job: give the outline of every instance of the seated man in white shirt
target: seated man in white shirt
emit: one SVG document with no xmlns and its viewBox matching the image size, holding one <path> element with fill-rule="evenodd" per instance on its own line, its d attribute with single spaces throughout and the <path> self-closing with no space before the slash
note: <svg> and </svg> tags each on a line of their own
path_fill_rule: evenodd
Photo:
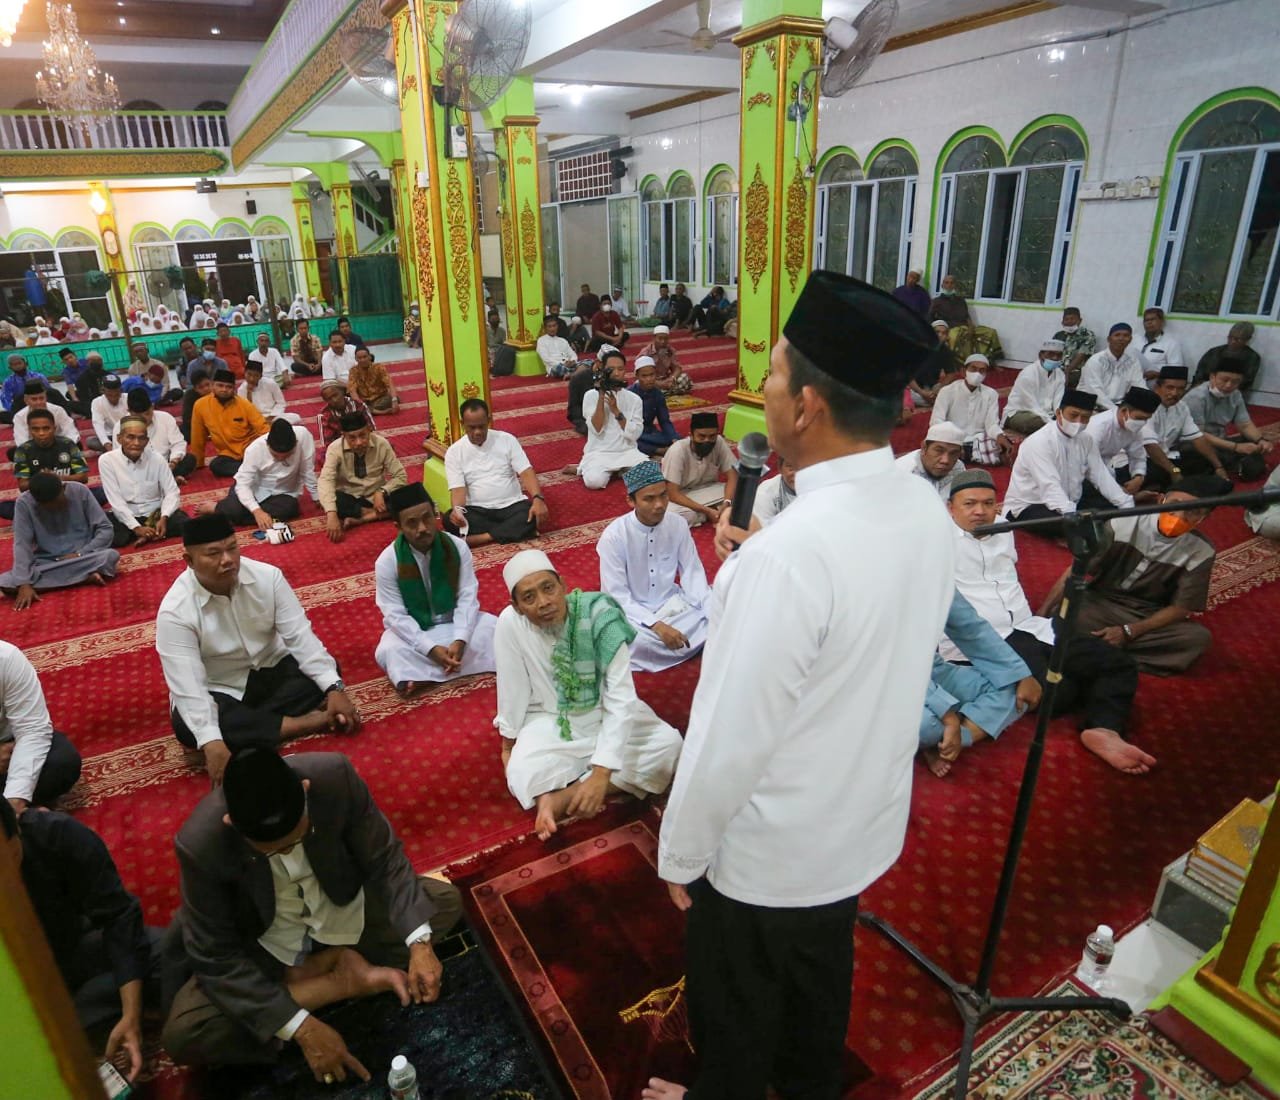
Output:
<svg viewBox="0 0 1280 1100">
<path fill-rule="evenodd" d="M 341 680 L 336 662 L 317 638 L 298 599 L 277 567 L 241 557 L 235 530 L 225 515 L 215 513 L 190 519 L 185 528 L 183 557 L 188 567 L 175 581 L 161 601 L 156 621 L 156 647 L 171 698 L 171 725 L 180 744 L 202 753 L 213 786 L 219 785 L 233 749 L 253 745 L 273 747 L 290 738 L 328 730 L 354 734 L 360 727 L 360 717 Z"/>
<path fill-rule="evenodd" d="M 479 610 L 479 592 L 470 550 L 464 540 L 439 530 L 435 504 L 420 481 L 389 491 L 386 502 L 398 529 L 397 538 L 378 557 L 375 564 L 376 600 L 383 617 L 384 630 L 374 657 L 400 696 L 408 698 L 429 685 L 494 670 L 493 637 L 497 617 Z"/>
<path fill-rule="evenodd" d="M 1045 519 L 1073 513 L 1079 508 L 1104 507 L 1109 503 L 1116 508 L 1133 505 L 1133 497 L 1120 488 L 1106 464 L 1101 459 L 1095 441 L 1085 431 L 1096 406 L 1095 394 L 1080 390 L 1066 390 L 1052 426 L 1029 437 L 1021 446 L 1014 464 L 1004 503 L 1008 519 Z M 1037 534 L 1056 536 L 1061 529 L 1047 526 L 1035 529 Z"/>
<path fill-rule="evenodd" d="M 1152 415 L 1161 404 L 1157 395 L 1143 386 L 1130 388 L 1116 408 L 1101 411 L 1092 416 L 1085 430 L 1095 443 L 1103 463 L 1109 467 L 1122 490 L 1132 496 L 1142 488 L 1147 472 L 1147 454 L 1144 442 L 1144 433 Z"/>
<path fill-rule="evenodd" d="M 625 387 L 626 359 L 620 351 L 607 344 L 600 348 L 596 369 L 596 378 L 583 397 L 582 414 L 587 429 L 583 455 L 578 467 L 578 474 L 587 489 L 605 489 L 611 477 L 649 459 L 636 445 L 644 427 L 642 398 Z"/>
<path fill-rule="evenodd" d="M 251 359 L 245 366 L 244 377 L 237 390 L 238 395 L 251 401 L 269 425 L 276 419 L 282 419 L 293 425 L 301 423 L 301 418 L 298 414 L 288 411 L 285 399 L 278 383 L 266 378 L 261 363 Z"/>
<path fill-rule="evenodd" d="M 193 473 L 195 468 L 195 456 L 189 452 L 188 445 L 174 416 L 166 411 L 155 408 L 149 395 L 144 388 L 130 390 L 125 400 L 127 415 L 140 417 L 146 422 L 149 447 L 167 464 L 179 486 L 185 484 L 185 479 Z M 117 420 L 113 429 L 115 436 L 112 442 L 118 447 L 119 425 L 121 421 Z"/>
<path fill-rule="evenodd" d="M 175 920 L 187 966 L 166 977 L 185 981 L 175 995 L 162 1036 L 164 1047 L 179 1065 L 274 1063 L 286 1042 L 295 1042 L 317 1082 L 345 1081 L 348 1073 L 368 1082 L 370 1075 L 333 1026 L 312 1014 L 332 1003 L 390 992 L 405 1006 L 437 1000 L 444 971 L 431 942 L 449 933 L 462 912 L 458 888 L 429 876 L 416 876 L 400 841 L 347 757 L 338 753 L 302 753 L 283 759 L 271 749 L 252 747 L 239 751 L 227 768 L 225 786 L 208 794 L 195 808 L 176 836 L 183 904 Z"/>
<path fill-rule="evenodd" d="M 119 421 L 128 411 L 121 380 L 116 374 L 107 374 L 102 383 L 102 393 L 90 403 L 90 412 L 94 433 L 86 442 L 86 448 L 98 451 L 110 450 L 114 444 L 115 428 Z"/>
<path fill-rule="evenodd" d="M 577 357 L 568 341 L 561 335 L 561 323 L 560 318 L 548 315 L 544 320 L 544 332 L 538 338 L 536 345 L 537 352 L 546 370 L 547 377 L 564 378 L 572 371 L 577 361 Z"/>
<path fill-rule="evenodd" d="M 1132 346 L 1132 327 L 1123 321 L 1111 326 L 1107 339 L 1107 347 L 1098 351 L 1087 360 L 1082 368 L 1077 388 L 1095 394 L 1098 404 L 1104 408 L 1113 407 L 1131 387 L 1145 385 L 1145 374 L 1141 360 Z"/>
<path fill-rule="evenodd" d="M 1158 378 L 1161 370 L 1167 366 L 1186 366 L 1183 350 L 1177 338 L 1165 332 L 1165 313 L 1161 308 L 1152 307 L 1144 311 L 1142 319 L 1144 334 L 1140 345 L 1135 348 L 1143 366 L 1145 377 L 1149 383 Z"/>
<path fill-rule="evenodd" d="M 0 774 L 4 796 L 19 815 L 31 804 L 50 805 L 76 783 L 81 773 L 81 756 L 66 735 L 54 729 L 36 671 L 22 651 L 7 641 L 0 640 Z"/>
<path fill-rule="evenodd" d="M 180 491 L 168 463 L 148 445 L 148 422 L 142 417 L 131 413 L 118 423 L 117 447 L 102 455 L 99 461 L 99 474 L 111 511 L 108 516 L 113 528 L 112 546 L 118 549 L 133 543 L 142 544 L 180 535 L 188 517 L 180 506 Z"/>
<path fill-rule="evenodd" d="M 511 543 L 535 538 L 549 514 L 534 470 L 515 435 L 492 429 L 489 406 L 477 397 L 462 402 L 460 416 L 464 437 L 449 445 L 444 460 L 451 507 L 445 519 L 446 529 L 465 538 L 468 546 L 477 547 L 493 543 Z"/>
<path fill-rule="evenodd" d="M 1025 437 L 1030 435 L 1054 418 L 1065 388 L 1065 375 L 1063 370 L 1064 342 L 1056 339 L 1050 339 L 1042 342 L 1036 363 L 1030 364 L 1021 370 L 1010 391 L 1004 411 L 1004 427 Z"/>
<path fill-rule="evenodd" d="M 258 334 L 256 348 L 248 354 L 248 362 L 256 362 L 262 366 L 262 379 L 274 382 L 282 390 L 289 387 L 293 380 L 285 359 L 279 350 L 272 345 L 270 333 L 263 332 Z"/>
<path fill-rule="evenodd" d="M 1001 429 L 998 411 L 999 397 L 994 389 L 985 385 L 989 362 L 986 356 L 974 353 L 965 360 L 963 377 L 943 387 L 939 392 L 933 406 L 930 419 L 931 425 L 946 421 L 959 427 L 964 434 L 964 455 L 966 459 L 988 465 L 997 465 L 1006 461 L 1012 450 L 1012 443 Z"/>
<path fill-rule="evenodd" d="M 313 501 L 318 501 L 314 438 L 306 428 L 277 419 L 266 434 L 250 443 L 226 497 L 215 505 L 202 505 L 202 513 L 215 512 L 224 515 L 236 526 L 256 525 L 260 531 L 269 531 L 275 523 L 296 519 L 301 513 L 301 498 L 304 490 Z"/>
<path fill-rule="evenodd" d="M 341 332 L 335 328 L 330 334 L 328 346 L 324 352 L 321 361 L 323 378 L 335 380 L 347 383 L 350 371 L 356 364 L 354 349 L 348 346 Z"/>
<path fill-rule="evenodd" d="M 34 409 L 45 409 L 53 415 L 56 435 L 78 443 L 79 431 L 72 419 L 61 406 L 49 403 L 44 383 L 38 380 L 27 381 L 24 390 L 25 406 L 14 413 L 12 424 L 14 449 L 31 439 L 27 420 L 29 412 Z"/>
<path fill-rule="evenodd" d="M 1149 462 L 1144 488 L 1158 490 L 1166 489 L 1184 475 L 1211 473 L 1225 479 L 1227 474 L 1217 450 L 1193 419 L 1189 408 L 1182 400 L 1187 391 L 1189 370 L 1184 366 L 1167 366 L 1162 368 L 1153 388 L 1161 405 L 1144 427 L 1142 439 Z"/>
<path fill-rule="evenodd" d="M 753 506 L 753 516 L 761 521 L 761 525 L 767 525 L 771 522 L 795 500 L 797 495 L 795 485 L 796 468 L 783 455 L 777 455 L 779 467 L 777 475 L 761 482 L 758 488 Z"/>
<path fill-rule="evenodd" d="M 718 414 L 709 411 L 697 410 L 691 414 L 689 436 L 678 440 L 669 446 L 662 460 L 662 468 L 667 480 L 671 511 L 692 527 L 707 521 L 715 522 L 725 501 L 732 500 L 737 486 L 736 460 L 732 448 L 721 434 Z"/>
<path fill-rule="evenodd" d="M 895 458 L 895 464 L 898 468 L 921 478 L 935 488 L 944 501 L 949 498 L 950 486 L 955 476 L 967 469 L 961 458 L 965 436 L 964 430 L 946 421 L 938 421 L 930 425 L 921 448 Z"/>
<path fill-rule="evenodd" d="M 565 817 L 599 814 L 611 788 L 642 798 L 668 789 L 681 748 L 681 736 L 636 696 L 628 648 L 636 633 L 615 601 L 605 593 L 567 591 L 551 560 L 540 550 L 523 550 L 511 558 L 504 568 L 503 579 L 512 603 L 501 612 L 496 629 L 497 713 L 493 723 L 503 738 L 502 757 L 509 789 L 526 810 L 536 808 L 535 829 L 540 839 L 548 839 Z"/>
<path fill-rule="evenodd" d="M 1042 687 L 1047 683 L 1048 664 L 1055 636 L 1054 622 L 1032 613 L 1016 572 L 1017 552 L 1012 531 L 978 537 L 973 530 L 997 521 L 998 507 L 995 485 L 986 471 L 970 470 L 954 479 L 948 509 L 956 526 L 955 562 L 957 591 L 1020 656 Z M 1078 709 L 1082 744 L 1116 769 L 1131 774 L 1144 774 L 1155 764 L 1155 759 L 1123 738 L 1137 686 L 1138 668 L 1130 654 L 1089 634 L 1071 640 L 1056 697 L 1055 716 Z M 938 651 L 946 660 L 963 661 L 961 651 L 945 638 Z"/>
<path fill-rule="evenodd" d="M 601 590 L 617 600 L 637 634 L 631 645 L 632 671 L 657 672 L 700 654 L 706 640 L 710 601 L 710 588 L 687 522 L 669 511 L 668 484 L 660 466 L 651 460 L 629 470 L 622 476 L 634 510 L 611 522 L 597 542 Z"/>
</svg>

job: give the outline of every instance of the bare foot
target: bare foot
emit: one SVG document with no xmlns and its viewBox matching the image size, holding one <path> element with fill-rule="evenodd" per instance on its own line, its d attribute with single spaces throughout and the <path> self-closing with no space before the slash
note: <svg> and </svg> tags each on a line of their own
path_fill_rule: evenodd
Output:
<svg viewBox="0 0 1280 1100">
<path fill-rule="evenodd" d="M 1123 739 L 1117 732 L 1103 728 L 1092 728 L 1082 731 L 1080 738 L 1085 747 L 1115 768 L 1129 774 L 1146 774 L 1156 763 L 1156 759 Z"/>
<path fill-rule="evenodd" d="M 385 992 L 394 992 L 405 1006 L 410 1001 L 407 973 L 394 968 L 373 966 L 354 949 L 345 949 L 341 953 L 333 971 L 334 975 L 340 982 L 346 998 L 357 998 L 370 996 Z"/>
<path fill-rule="evenodd" d="M 93 584 L 101 587 L 105 587 L 107 582 L 103 576 L 98 572 L 94 572 L 89 575 L 88 580 Z"/>
<path fill-rule="evenodd" d="M 194 511 L 197 516 L 208 515 L 213 513 L 216 508 L 216 503 L 212 502 L 204 502 L 195 506 Z"/>
<path fill-rule="evenodd" d="M 647 1087 L 643 1089 L 641 1094 L 642 1100 L 681 1100 L 687 1093 L 687 1087 L 669 1082 L 656 1077 L 649 1079 Z"/>
<path fill-rule="evenodd" d="M 465 540 L 469 548 L 476 548 L 491 544 L 494 540 L 492 534 L 486 533 L 475 534 L 466 536 Z"/>
<path fill-rule="evenodd" d="M 407 699 L 413 696 L 422 686 L 413 681 L 403 681 L 395 686 L 396 693 L 402 698 Z"/>
<path fill-rule="evenodd" d="M 540 795 L 536 800 L 535 831 L 540 840 L 547 841 L 557 830 L 556 816 L 554 804 L 554 792 Z"/>
<path fill-rule="evenodd" d="M 952 763 L 942 758 L 937 749 L 931 748 L 927 748 L 920 750 L 924 761 L 928 768 L 936 777 L 945 778 L 951 770 Z"/>
<path fill-rule="evenodd" d="M 361 525 L 367 521 L 362 518 L 351 517 L 347 517 L 342 520 L 342 526 L 344 530 L 350 530 Z"/>
</svg>

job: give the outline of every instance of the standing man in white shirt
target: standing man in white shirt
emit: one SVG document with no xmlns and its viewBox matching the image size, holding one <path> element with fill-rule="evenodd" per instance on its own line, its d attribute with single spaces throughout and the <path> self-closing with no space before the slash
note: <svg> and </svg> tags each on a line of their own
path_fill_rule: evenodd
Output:
<svg viewBox="0 0 1280 1100">
<path fill-rule="evenodd" d="M 49 805 L 73 786 L 81 775 L 81 756 L 66 735 L 54 729 L 36 671 L 22 651 L 7 641 L 0 640 L 0 778 L 3 782 L 3 794 L 20 816 L 31 804 Z"/>
<path fill-rule="evenodd" d="M 1137 351 L 1143 365 L 1144 375 L 1149 383 L 1154 381 L 1165 366 L 1186 366 L 1183 350 L 1177 338 L 1166 333 L 1165 328 L 1166 321 L 1164 310 L 1153 307 L 1144 311 L 1142 319 L 1144 337 Z"/>
<path fill-rule="evenodd" d="M 1130 387 L 1145 385 L 1145 374 L 1142 361 L 1132 346 L 1132 328 L 1128 323 L 1120 322 L 1111 326 L 1107 339 L 1107 346 L 1090 357 L 1082 368 L 1077 389 L 1095 394 L 1098 405 L 1104 408 L 1115 407 Z"/>
<path fill-rule="evenodd" d="M 995 390 L 984 384 L 990 363 L 985 355 L 974 353 L 965 360 L 963 377 L 945 386 L 939 391 L 931 412 L 930 423 L 948 422 L 957 426 L 964 432 L 965 459 L 987 465 L 998 465 L 1006 461 L 1012 450 L 1012 443 L 1001 429 L 998 410 L 999 398 Z"/>
<path fill-rule="evenodd" d="M 1103 463 L 1109 467 L 1122 490 L 1131 496 L 1140 491 L 1146 478 L 1148 462 L 1144 436 L 1149 420 L 1160 404 L 1158 396 L 1146 386 L 1130 388 L 1116 408 L 1104 410 L 1093 415 L 1085 430 L 1095 443 Z"/>
<path fill-rule="evenodd" d="M 1004 412 L 1004 427 L 1025 437 L 1030 435 L 1054 418 L 1067 384 L 1063 369 L 1064 341 L 1050 338 L 1042 343 L 1037 362 L 1024 367 L 1019 373 L 1008 396 Z"/>
<path fill-rule="evenodd" d="M 265 377 L 261 363 L 252 359 L 245 366 L 244 379 L 239 385 L 237 391 L 238 395 L 252 402 L 268 424 L 278 418 L 294 425 L 301 423 L 300 415 L 288 411 L 283 392 L 277 383 Z"/>
<path fill-rule="evenodd" d="M 343 335 L 335 328 L 330 334 L 328 346 L 321 357 L 323 379 L 340 381 L 346 384 L 351 370 L 356 364 L 354 349 L 347 346 Z"/>
<path fill-rule="evenodd" d="M 301 513 L 301 498 L 304 490 L 314 503 L 318 499 L 314 438 L 307 429 L 277 418 L 265 436 L 258 437 L 246 448 L 243 460 L 226 497 L 211 508 L 206 505 L 204 509 L 225 515 L 235 526 L 255 525 L 262 531 L 270 530 L 275 522 L 296 519 Z"/>
<path fill-rule="evenodd" d="M 817 271 L 810 276 L 772 354 L 763 396 L 769 439 L 797 465 L 798 500 L 766 528 L 749 534 L 721 520 L 716 549 L 724 558 L 735 541 L 741 546 L 717 575 L 711 626 L 684 749 L 661 830 L 658 869 L 676 906 L 687 913 L 687 993 L 692 1042 L 700 1065 L 691 1095 L 708 1100 L 762 1098 L 769 1084 L 782 1096 L 841 1096 L 858 895 L 893 865 L 904 846 L 919 725 L 935 647 L 951 604 L 953 551 L 945 514 L 933 489 L 895 468 L 889 442 L 907 379 L 937 347 L 927 321 L 888 294 L 846 276 Z M 648 1100 L 683 1098 L 685 1087 L 654 1078 L 642 1095 Z"/>
<path fill-rule="evenodd" d="M 258 335 L 255 349 L 248 354 L 248 361 L 260 363 L 262 367 L 262 379 L 274 382 L 282 390 L 291 386 L 292 377 L 285 359 L 279 350 L 272 345 L 270 334 L 263 332 Z"/>
<path fill-rule="evenodd" d="M 687 522 L 669 510 L 668 483 L 661 467 L 651 460 L 634 467 L 622 475 L 633 510 L 610 523 L 598 540 L 601 590 L 617 600 L 637 634 L 631 645 L 631 664 L 634 671 L 657 672 L 700 654 L 705 643 L 710 601 L 710 588 Z"/>
<path fill-rule="evenodd" d="M 118 549 L 133 543 L 141 544 L 180 535 L 188 517 L 180 506 L 180 492 L 169 465 L 148 443 L 148 423 L 143 417 L 132 413 L 119 422 L 117 447 L 101 456 L 99 462 L 99 474 L 111 511 L 108 516 L 113 528 L 112 546 Z"/>
<path fill-rule="evenodd" d="M 101 451 L 110 450 L 114 445 L 115 427 L 128 411 L 120 378 L 114 374 L 107 374 L 102 383 L 102 393 L 91 402 L 90 411 L 94 435 L 85 445 L 91 449 Z"/>
<path fill-rule="evenodd" d="M 387 504 L 398 530 L 397 538 L 378 557 L 375 564 L 376 601 L 383 617 L 384 630 L 374 657 L 400 696 L 408 698 L 429 685 L 495 670 L 493 639 L 497 617 L 479 610 L 479 592 L 471 553 L 464 540 L 439 530 L 435 505 L 421 482 L 412 482 L 387 493 Z"/>
<path fill-rule="evenodd" d="M 583 397 L 582 413 L 587 429 L 583 455 L 578 467 L 578 474 L 587 489 L 604 489 L 614 475 L 648 460 L 647 456 L 637 448 L 637 441 L 643 430 L 643 402 L 639 395 L 625 388 L 626 359 L 616 347 L 601 346 L 596 367 L 596 378 Z"/>
<path fill-rule="evenodd" d="M 167 463 L 180 487 L 195 469 L 195 456 L 189 452 L 188 445 L 174 416 L 166 411 L 155 408 L 149 395 L 144 388 L 130 390 L 125 400 L 128 410 L 126 415 L 140 417 L 146 422 L 149 447 Z M 119 446 L 119 420 L 114 427 L 115 436 L 114 445 Z"/>
<path fill-rule="evenodd" d="M 467 545 L 474 548 L 493 543 L 513 543 L 537 537 L 549 514 L 536 474 L 515 435 L 492 429 L 489 406 L 480 398 L 470 398 L 460 405 L 460 417 L 464 436 L 448 447 L 444 460 L 451 507 L 444 524 L 449 531 L 466 539 Z"/>
<path fill-rule="evenodd" d="M 234 528 L 225 515 L 215 513 L 190 519 L 185 528 L 183 558 L 188 566 L 163 597 L 156 619 L 156 646 L 170 694 L 172 727 L 180 743 L 203 754 L 212 785 L 219 786 L 232 750 L 249 745 L 275 746 L 291 738 L 326 730 L 353 733 L 360 728 L 360 715 L 346 692 L 335 661 L 317 638 L 298 599 L 277 567 L 241 557 Z"/>
</svg>

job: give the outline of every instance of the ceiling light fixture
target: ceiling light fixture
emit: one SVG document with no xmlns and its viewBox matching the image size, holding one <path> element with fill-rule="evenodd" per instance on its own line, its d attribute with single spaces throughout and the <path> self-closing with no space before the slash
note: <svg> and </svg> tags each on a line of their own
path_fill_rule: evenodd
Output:
<svg viewBox="0 0 1280 1100">
<path fill-rule="evenodd" d="M 75 124 L 86 131 L 98 121 L 88 116 L 121 108 L 119 93 L 113 77 L 98 68 L 95 53 L 87 41 L 79 36 L 75 13 L 70 5 L 47 3 L 46 12 L 50 35 L 43 43 L 44 68 L 36 73 L 37 96 L 54 113 L 70 124 Z"/>
<path fill-rule="evenodd" d="M 215 26 L 210 28 L 211 35 L 217 36 L 221 34 L 220 28 Z"/>
<path fill-rule="evenodd" d="M 0 47 L 9 47 L 12 43 L 12 38 L 17 28 L 17 24 L 25 5 L 25 0 L 0 0 Z"/>
<path fill-rule="evenodd" d="M 1066 56 L 1066 51 L 1058 47 L 1054 47 L 1049 50 L 1047 55 L 1050 62 L 1060 62 L 1064 60 Z"/>
<path fill-rule="evenodd" d="M 95 215 L 101 217 L 108 210 L 108 203 L 100 191 L 95 190 L 91 192 L 89 200 L 89 206 Z"/>
</svg>

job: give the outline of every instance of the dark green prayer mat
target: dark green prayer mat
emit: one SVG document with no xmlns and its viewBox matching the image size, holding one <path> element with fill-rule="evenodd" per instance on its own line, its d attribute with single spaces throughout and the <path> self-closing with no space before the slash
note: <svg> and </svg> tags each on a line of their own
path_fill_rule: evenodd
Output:
<svg viewBox="0 0 1280 1100">
<path fill-rule="evenodd" d="M 330 1087 L 316 1082 L 307 1064 L 292 1044 L 276 1066 L 208 1071 L 202 1094 L 220 1100 L 351 1100 L 388 1096 L 386 1077 L 393 1057 L 403 1053 L 416 1068 L 421 1100 L 560 1100 L 561 1094 L 549 1076 L 507 994 L 469 929 L 445 939 L 436 949 L 444 964 L 443 995 L 435 1004 L 404 1008 L 390 995 L 346 1003 L 319 1015 L 338 1031 L 372 1076 L 368 1084 L 352 1079 Z"/>
</svg>

